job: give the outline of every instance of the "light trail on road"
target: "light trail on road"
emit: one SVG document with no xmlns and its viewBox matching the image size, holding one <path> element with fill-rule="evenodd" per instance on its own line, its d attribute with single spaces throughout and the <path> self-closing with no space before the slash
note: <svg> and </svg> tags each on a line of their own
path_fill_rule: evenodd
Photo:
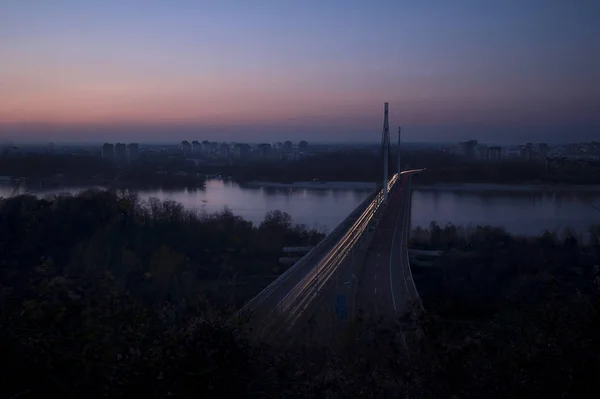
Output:
<svg viewBox="0 0 600 399">
<path fill-rule="evenodd" d="M 302 280 L 298 282 L 267 316 L 262 328 L 264 334 L 268 334 L 274 325 L 282 321 L 276 315 L 282 315 L 285 319 L 284 325 L 278 327 L 286 329 L 290 329 L 318 295 L 323 287 L 328 283 L 338 267 L 346 258 L 362 237 L 369 227 L 378 209 L 383 203 L 383 190 L 380 191 L 369 205 L 340 240 Z M 388 183 L 388 192 L 398 180 L 398 174 L 394 174 Z"/>
<path fill-rule="evenodd" d="M 295 292 L 290 300 L 291 304 L 281 308 L 281 312 L 287 316 L 286 325 L 287 329 L 292 328 L 303 313 L 313 301 L 320 294 L 320 290 L 328 283 L 339 267 L 346 259 L 355 246 L 358 244 L 369 227 L 378 209 L 383 203 L 383 192 L 380 193 L 347 233 L 337 246 L 333 248 L 328 257 L 318 264 L 307 278 L 308 281 L 301 285 L 301 290 Z M 388 192 L 391 192 L 398 179 L 398 174 L 395 174 L 388 183 Z"/>
<path fill-rule="evenodd" d="M 265 296 L 259 303 L 263 310 L 254 314 L 254 324 L 262 338 L 273 337 L 278 334 L 295 328 L 302 316 L 314 313 L 315 303 L 319 303 L 319 297 L 330 290 L 327 286 L 342 266 L 346 268 L 348 258 L 361 242 L 376 220 L 376 215 L 383 211 L 387 214 L 386 206 L 391 206 L 390 211 L 401 203 L 403 207 L 407 207 L 406 193 L 403 189 L 406 183 L 410 188 L 410 175 L 424 171 L 422 169 L 414 169 L 401 172 L 392 176 L 388 183 L 389 201 L 384 201 L 383 190 L 380 190 L 334 246 L 330 248 L 314 265 L 307 268 L 308 264 L 302 266 L 302 270 L 284 273 L 285 277 L 278 279 L 278 283 L 265 290 Z M 413 281 L 409 286 L 407 280 L 413 276 L 403 268 L 409 263 L 405 252 L 400 254 L 400 267 L 406 289 L 406 298 L 410 301 L 418 297 Z M 394 212 L 395 230 L 399 228 L 402 232 L 401 240 L 403 245 L 408 241 L 405 232 L 407 219 L 409 212 L 405 209 L 399 209 Z M 395 301 L 391 272 L 388 287 L 392 294 L 392 300 Z M 391 237 L 392 246 L 389 256 L 393 257 L 395 238 Z M 390 196 L 402 195 L 402 200 Z M 400 182 L 402 187 L 395 187 Z"/>
</svg>

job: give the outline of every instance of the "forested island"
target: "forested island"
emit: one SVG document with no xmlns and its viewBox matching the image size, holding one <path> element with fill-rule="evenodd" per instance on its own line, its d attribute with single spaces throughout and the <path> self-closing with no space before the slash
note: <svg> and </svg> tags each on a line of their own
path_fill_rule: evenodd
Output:
<svg viewBox="0 0 600 399">
<path fill-rule="evenodd" d="M 380 182 L 383 164 L 380 151 L 372 149 L 353 149 L 349 150 L 316 153 L 294 161 L 271 159 L 255 160 L 246 162 L 205 160 L 200 158 L 187 158 L 180 154 L 146 153 L 132 163 L 117 164 L 89 154 L 16 154 L 0 157 L 0 176 L 9 176 L 15 179 L 25 179 L 27 186 L 32 188 L 78 186 L 138 188 L 162 187 L 167 188 L 202 188 L 208 176 L 220 176 L 231 179 L 241 184 L 258 181 L 285 183 L 318 181 L 363 182 Z M 592 163 L 570 162 L 563 159 L 554 159 L 547 162 L 516 160 L 489 161 L 467 160 L 442 151 L 429 150 L 425 151 L 407 151 L 400 154 L 403 168 L 426 168 L 427 172 L 416 177 L 414 183 L 418 185 L 477 183 L 548 185 L 600 185 L 600 165 Z M 390 156 L 390 174 L 397 171 L 396 156 Z"/>
<path fill-rule="evenodd" d="M 2 367 L 0 394 L 4 397 L 204 397 L 224 398 L 323 397 L 328 393 L 344 397 L 374 398 L 404 396 L 421 398 L 594 397 L 600 393 L 597 377 L 600 366 L 600 270 L 599 227 L 590 227 L 588 238 L 569 232 L 525 238 L 512 236 L 501 229 L 487 226 L 466 229 L 456 225 L 414 230 L 410 247 L 444 251 L 432 267 L 415 267 L 414 274 L 425 308 L 415 319 L 423 334 L 409 359 L 400 352 L 378 352 L 370 342 L 349 341 L 330 349 L 307 345 L 284 351 L 251 341 L 226 319 L 234 310 L 282 271 L 277 261 L 283 245 L 315 245 L 323 235 L 294 225 L 288 215 L 274 210 L 257 227 L 227 211 L 216 214 L 196 214 L 173 202 L 141 201 L 132 195 L 90 190 L 79 195 L 38 199 L 29 195 L 0 200 L 0 348 Z M 386 340 L 395 331 L 381 331 L 375 340 Z"/>
<path fill-rule="evenodd" d="M 415 179 L 415 184 L 426 185 L 442 183 L 446 184 L 475 183 L 520 184 L 552 185 L 559 184 L 580 184 L 591 185 L 600 184 L 600 164 L 581 163 L 562 160 L 551 160 L 547 162 L 516 160 L 490 161 L 466 160 L 451 154 L 440 151 L 431 150 L 427 151 L 402 152 L 401 159 L 403 170 L 409 169 L 426 168 L 428 172 L 419 175 Z M 379 150 L 349 150 L 342 152 L 321 153 L 293 162 L 258 162 L 246 164 L 237 164 L 214 166 L 208 170 L 212 173 L 221 173 L 241 183 L 253 181 L 270 181 L 283 183 L 302 182 L 314 180 L 326 181 L 377 182 L 381 179 L 383 163 Z M 397 171 L 396 157 L 391 155 L 389 165 L 390 175 Z"/>
</svg>

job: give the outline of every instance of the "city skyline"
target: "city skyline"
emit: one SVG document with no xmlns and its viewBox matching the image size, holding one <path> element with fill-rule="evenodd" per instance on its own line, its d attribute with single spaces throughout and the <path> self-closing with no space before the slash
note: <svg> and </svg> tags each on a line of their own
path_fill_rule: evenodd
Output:
<svg viewBox="0 0 600 399">
<path fill-rule="evenodd" d="M 401 1 L 307 1 L 293 5 L 280 2 L 204 1 L 191 2 L 115 1 L 93 2 L 20 0 L 7 2 L 0 18 L 0 56 L 5 61 L 0 68 L 0 139 L 19 141 L 62 141 L 91 142 L 106 141 L 177 142 L 186 139 L 249 141 L 309 140 L 315 142 L 367 142 L 379 140 L 383 101 L 390 101 L 390 126 L 402 125 L 408 142 L 476 140 L 503 143 L 529 141 L 559 142 L 592 140 L 600 127 L 600 58 L 600 28 L 594 25 L 600 14 L 600 5 L 591 0 L 569 3 L 556 0 L 548 1 L 463 2 L 425 1 L 417 4 Z"/>
</svg>

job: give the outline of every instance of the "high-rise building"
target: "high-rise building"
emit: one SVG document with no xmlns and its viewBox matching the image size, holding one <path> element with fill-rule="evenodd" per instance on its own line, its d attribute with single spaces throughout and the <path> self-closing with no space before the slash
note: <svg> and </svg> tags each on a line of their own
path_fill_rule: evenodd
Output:
<svg viewBox="0 0 600 399">
<path fill-rule="evenodd" d="M 476 158 L 479 160 L 487 160 L 488 158 L 488 146 L 483 144 L 478 144 L 476 147 L 475 152 Z"/>
<path fill-rule="evenodd" d="M 523 160 L 527 160 L 527 161 L 531 160 L 532 150 L 532 145 L 529 145 L 532 143 L 528 143 L 527 145 L 519 147 L 519 157 Z"/>
<path fill-rule="evenodd" d="M 292 142 L 290 141 L 285 141 L 283 145 L 283 151 L 287 152 L 291 152 L 292 150 Z"/>
<path fill-rule="evenodd" d="M 299 151 L 304 153 L 308 152 L 308 142 L 304 140 L 303 140 L 299 142 L 298 147 Z"/>
<path fill-rule="evenodd" d="M 272 148 L 271 144 L 265 143 L 263 143 L 258 145 L 258 152 L 260 157 L 262 158 L 266 158 L 270 157 L 271 153 L 271 148 Z"/>
<path fill-rule="evenodd" d="M 192 151 L 195 152 L 201 152 L 202 147 L 200 143 L 196 140 L 195 140 L 191 143 L 192 147 Z"/>
<path fill-rule="evenodd" d="M 234 147 L 233 154 L 234 158 L 238 160 L 243 161 L 247 160 L 250 154 L 251 147 L 247 144 L 243 143 L 236 143 Z"/>
<path fill-rule="evenodd" d="M 114 145 L 110 143 L 105 143 L 102 148 L 102 158 L 103 158 L 107 160 L 113 160 L 115 156 L 115 152 Z"/>
<path fill-rule="evenodd" d="M 181 142 L 181 150 L 182 150 L 184 154 L 188 154 L 191 150 L 191 145 L 187 140 L 186 142 L 185 140 Z"/>
<path fill-rule="evenodd" d="M 546 159 L 547 156 L 549 151 L 549 147 L 547 143 L 539 143 L 538 146 L 538 157 L 542 160 Z"/>
<path fill-rule="evenodd" d="M 114 148 L 115 158 L 116 161 L 120 163 L 125 163 L 127 160 L 127 151 L 126 144 L 122 143 L 117 143 Z"/>
<path fill-rule="evenodd" d="M 137 143 L 129 143 L 127 146 L 127 157 L 129 162 L 131 162 L 137 160 L 139 156 L 139 144 Z"/>
<path fill-rule="evenodd" d="M 501 147 L 497 146 L 492 146 L 487 148 L 487 156 L 488 160 L 493 161 L 497 161 L 501 159 Z"/>
<path fill-rule="evenodd" d="M 475 150 L 478 143 L 476 140 L 471 140 L 459 143 L 459 150 L 460 154 L 467 158 L 472 159 L 474 159 L 476 155 L 476 151 Z"/>
<path fill-rule="evenodd" d="M 208 154 L 206 153 L 210 153 L 211 149 L 211 144 L 208 140 L 204 140 L 203 142 L 202 140 L 202 152 Z"/>
<path fill-rule="evenodd" d="M 220 158 L 227 159 L 229 158 L 229 146 L 227 143 L 223 143 L 220 145 L 219 154 Z"/>
</svg>

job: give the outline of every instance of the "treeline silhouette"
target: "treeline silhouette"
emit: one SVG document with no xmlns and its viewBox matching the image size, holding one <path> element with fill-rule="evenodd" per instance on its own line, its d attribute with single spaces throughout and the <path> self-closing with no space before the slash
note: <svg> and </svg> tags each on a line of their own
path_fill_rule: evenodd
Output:
<svg viewBox="0 0 600 399">
<path fill-rule="evenodd" d="M 591 225 L 586 235 L 569 229 L 559 232 L 548 231 L 537 237 L 512 236 L 501 228 L 486 226 L 463 227 L 450 224 L 442 227 L 433 221 L 428 229 L 415 228 L 411 238 L 411 248 L 443 250 L 444 254 L 428 267 L 413 267 L 413 273 L 428 313 L 422 316 L 421 324 L 429 346 L 425 358 L 444 371 L 438 381 L 445 391 L 461 397 L 590 397 L 599 395 L 600 387 L 595 376 L 600 370 L 600 338 L 597 333 L 600 323 L 600 224 Z"/>
<path fill-rule="evenodd" d="M 293 225 L 290 215 L 280 211 L 270 211 L 258 227 L 227 210 L 213 214 L 199 213 L 186 209 L 179 203 L 151 198 L 147 201 L 140 201 L 136 195 L 123 191 L 116 192 L 89 190 L 75 196 L 63 195 L 39 199 L 33 196 L 23 196 L 2 200 L 0 211 L 0 239 L 3 244 L 1 254 L 4 261 L 17 267 L 36 267 L 40 263 L 51 264 L 59 273 L 82 270 L 102 270 L 118 281 L 123 291 L 144 299 L 176 301 L 199 293 L 204 280 L 229 281 L 235 277 L 243 281 L 246 277 L 272 275 L 279 270 L 278 260 L 284 245 L 297 246 L 315 245 L 325 234 Z M 13 288 L 22 287 L 21 281 L 14 281 Z"/>
<path fill-rule="evenodd" d="M 378 181 L 381 177 L 382 162 L 378 151 L 366 150 L 354 150 L 341 152 L 321 153 L 295 161 L 265 161 L 226 166 L 223 170 L 224 175 L 233 177 L 237 182 L 260 181 L 271 181 L 287 183 L 317 179 L 323 181 L 342 181 L 373 182 Z"/>
<path fill-rule="evenodd" d="M 126 186 L 202 187 L 205 175 L 219 174 L 242 183 L 253 181 L 270 181 L 287 183 L 312 180 L 331 181 L 354 181 L 377 182 L 383 177 L 381 170 L 383 163 L 379 149 L 355 149 L 351 150 L 318 153 L 295 161 L 271 160 L 256 160 L 248 162 L 227 161 L 195 162 L 177 154 L 146 153 L 134 162 L 123 164 L 110 163 L 97 156 L 83 155 L 16 154 L 0 157 L 0 175 L 26 177 L 35 183 L 36 179 L 46 184 L 62 185 L 85 184 Z M 421 174 L 415 179 L 415 183 L 422 184 L 451 183 L 548 184 L 600 184 L 599 164 L 569 162 L 562 160 L 554 160 L 548 163 L 538 161 L 506 160 L 498 162 L 467 160 L 445 152 L 436 150 L 422 151 L 402 151 L 401 158 L 403 168 L 427 168 L 427 173 Z M 396 155 L 391 153 L 388 172 L 395 173 L 397 169 Z"/>
<path fill-rule="evenodd" d="M 427 173 L 419 174 L 414 183 L 423 184 L 451 183 L 546 184 L 600 184 L 600 165 L 560 161 L 552 161 L 547 165 L 541 161 L 506 160 L 499 162 L 475 160 L 469 160 L 441 151 L 430 150 L 426 151 L 406 151 L 401 154 L 401 162 L 403 170 L 410 169 L 427 168 Z M 340 152 L 320 153 L 294 162 L 284 161 L 267 161 L 244 164 L 234 164 L 223 166 L 201 166 L 213 173 L 221 173 L 242 183 L 250 181 L 273 181 L 287 183 L 317 179 L 324 181 L 355 181 L 378 182 L 382 177 L 383 162 L 379 150 L 353 150 Z M 391 154 L 388 173 L 392 174 L 397 171 L 397 155 Z"/>
<path fill-rule="evenodd" d="M 28 180 L 28 186 L 36 187 L 86 185 L 97 185 L 115 187 L 200 187 L 204 185 L 205 179 L 194 164 L 183 159 L 164 156 L 155 157 L 149 156 L 144 156 L 139 159 L 129 163 L 120 164 L 108 161 L 98 156 L 79 154 L 26 154 L 5 155 L 0 158 L 0 174 Z"/>
<path fill-rule="evenodd" d="M 415 280 L 426 309 L 414 316 L 422 338 L 411 344 L 410 357 L 401 349 L 381 350 L 379 344 L 394 340 L 400 330 L 375 331 L 370 323 L 356 325 L 355 337 L 369 336 L 368 340 L 349 339 L 330 347 L 306 346 L 283 350 L 248 340 L 244 333 L 224 320 L 230 311 L 232 288 L 254 275 L 272 274 L 282 245 L 314 245 L 323 236 L 292 225 L 288 214 L 272 211 L 258 227 L 226 211 L 215 215 L 197 215 L 172 202 L 152 200 L 146 203 L 124 193 L 90 191 L 80 195 L 38 199 L 27 195 L 0 201 L 0 347 L 2 370 L 0 388 L 3 397 L 176 397 L 301 397 L 421 397 L 497 398 L 514 397 L 596 397 L 600 391 L 597 375 L 600 370 L 600 311 L 599 228 L 593 228 L 591 242 L 571 233 L 520 239 L 493 227 L 431 226 L 414 234 L 413 246 L 446 250 L 436 267 L 414 269 Z M 208 295 L 203 282 L 220 280 L 222 295 Z"/>
<path fill-rule="evenodd" d="M 595 165 L 572 163 L 560 163 L 550 162 L 547 167 L 544 162 L 523 161 L 515 160 L 498 162 L 476 161 L 462 161 L 458 159 L 450 163 L 438 164 L 427 167 L 427 173 L 420 174 L 414 181 L 423 184 L 446 183 L 486 183 L 509 184 L 600 184 L 600 165 Z M 426 165 L 428 163 L 424 160 L 418 164 Z"/>
<path fill-rule="evenodd" d="M 50 177 L 60 174 L 74 178 L 88 178 L 96 175 L 106 178 L 114 178 L 116 175 L 116 166 L 97 156 L 85 155 L 62 155 L 40 154 L 15 154 L 11 155 L 0 156 L 0 174 L 16 177 L 37 178 Z"/>
</svg>

